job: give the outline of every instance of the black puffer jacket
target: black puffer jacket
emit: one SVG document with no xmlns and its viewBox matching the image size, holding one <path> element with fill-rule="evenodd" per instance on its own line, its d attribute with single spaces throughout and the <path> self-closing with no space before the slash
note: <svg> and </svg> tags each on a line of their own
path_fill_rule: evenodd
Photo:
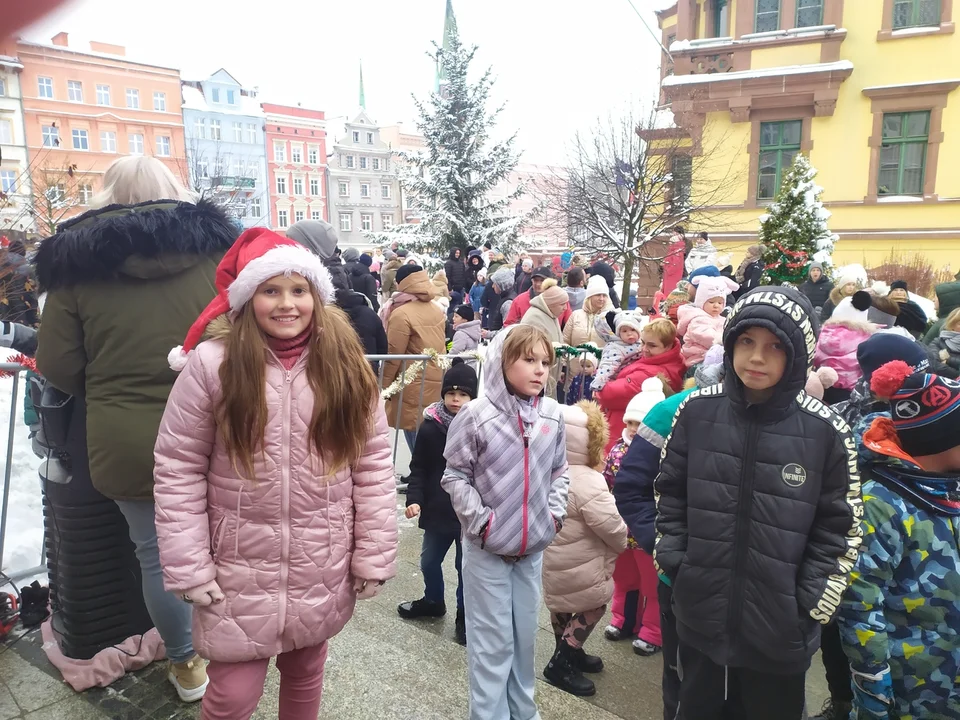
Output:
<svg viewBox="0 0 960 720">
<path fill-rule="evenodd" d="M 836 611 L 858 552 L 861 502 L 856 447 L 849 427 L 838 415 L 802 391 L 813 356 L 818 325 L 809 302 L 795 288 L 758 288 L 737 301 L 724 330 L 726 382 L 691 393 L 681 406 L 665 449 L 655 488 L 658 494 L 656 563 L 672 582 L 674 607 L 680 639 L 710 657 L 716 664 L 784 674 L 805 672 L 820 643 L 819 624 L 828 622 Z M 778 336 L 786 350 L 786 370 L 767 403 L 749 405 L 731 359 L 738 338 L 749 327 L 763 327 Z"/>
<path fill-rule="evenodd" d="M 466 288 L 470 288 L 467 284 L 467 268 L 464 263 L 462 251 L 459 259 L 454 257 L 458 249 L 453 249 L 444 266 L 449 291 L 457 291 L 461 292 Z M 472 286 L 472 279 L 470 282 Z"/>
<path fill-rule="evenodd" d="M 362 343 L 366 354 L 388 354 L 388 345 L 386 335 L 383 325 L 378 316 L 368 305 L 364 295 L 350 290 L 336 289 L 336 305 L 347 314 L 353 327 Z M 375 372 L 379 372 L 379 362 L 370 362 Z"/>
<path fill-rule="evenodd" d="M 469 254 L 467 262 L 465 280 L 467 284 L 467 291 L 471 288 L 476 281 L 477 273 L 484 268 L 484 262 L 479 251 L 474 250 Z"/>
<path fill-rule="evenodd" d="M 375 279 L 367 266 L 356 260 L 345 262 L 344 268 L 349 278 L 350 284 L 353 290 L 366 296 L 370 301 L 375 311 L 379 310 L 378 293 Z"/>
<path fill-rule="evenodd" d="M 418 430 L 414 450 L 411 461 L 406 500 L 406 507 L 415 504 L 420 505 L 419 528 L 443 534 L 459 536 L 461 531 L 459 519 L 453 509 L 449 494 L 442 488 L 440 482 L 446 467 L 444 453 L 448 428 L 442 424 L 431 405 L 424 410 L 424 419 Z"/>
</svg>

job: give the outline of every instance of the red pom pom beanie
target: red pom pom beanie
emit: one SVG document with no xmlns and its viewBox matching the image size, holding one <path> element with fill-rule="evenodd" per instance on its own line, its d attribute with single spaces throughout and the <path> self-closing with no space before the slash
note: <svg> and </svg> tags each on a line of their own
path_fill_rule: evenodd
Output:
<svg viewBox="0 0 960 720">
<path fill-rule="evenodd" d="M 172 349 L 168 355 L 168 362 L 172 370 L 179 371 L 185 367 L 188 355 L 199 343 L 209 323 L 226 312 L 234 316 L 254 295 L 260 284 L 273 277 L 284 275 L 288 277 L 295 273 L 304 277 L 316 291 L 324 305 L 334 302 L 335 292 L 329 272 L 320 258 L 298 243 L 264 228 L 253 228 L 242 233 L 219 263 L 215 278 L 217 294 L 189 329 L 183 345 Z"/>
<path fill-rule="evenodd" d="M 960 382 L 927 373 L 915 373 L 907 363 L 897 360 L 883 365 L 872 374 L 871 388 L 876 396 L 889 399 L 891 418 L 904 451 L 914 456 L 926 456 L 941 453 L 960 445 L 960 396 Z"/>
</svg>

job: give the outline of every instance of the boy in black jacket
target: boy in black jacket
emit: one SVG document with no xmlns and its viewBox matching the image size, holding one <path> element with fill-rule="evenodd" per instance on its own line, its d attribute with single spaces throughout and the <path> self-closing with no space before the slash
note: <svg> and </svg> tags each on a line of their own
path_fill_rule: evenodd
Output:
<svg viewBox="0 0 960 720">
<path fill-rule="evenodd" d="M 686 720 L 712 720 L 722 718 L 726 707 L 741 706 L 745 720 L 800 720 L 804 710 L 804 675 L 820 642 L 820 626 L 834 617 L 862 543 L 859 522 L 863 512 L 855 441 L 845 421 L 813 397 L 802 392 L 813 358 L 819 323 L 808 300 L 791 287 L 765 287 L 752 290 L 735 304 L 723 330 L 725 383 L 695 391 L 680 406 L 664 450 L 658 480 L 655 561 L 672 586 L 681 671 L 680 710 Z"/>
<path fill-rule="evenodd" d="M 441 617 L 446 613 L 442 567 L 442 563 L 451 545 L 456 544 L 456 568 L 458 576 L 455 634 L 457 642 L 462 645 L 466 644 L 462 577 L 461 572 L 462 554 L 460 522 L 452 507 L 450 496 L 441 486 L 440 482 L 445 470 L 444 453 L 449 425 L 460 410 L 478 395 L 478 378 L 474 369 L 457 357 L 442 379 L 442 401 L 431 404 L 424 411 L 424 420 L 418 431 L 411 461 L 406 500 L 406 517 L 409 519 L 420 515 L 419 526 L 424 532 L 421 554 L 421 569 L 424 579 L 425 591 L 422 599 L 400 603 L 398 613 L 402 618 Z"/>
</svg>

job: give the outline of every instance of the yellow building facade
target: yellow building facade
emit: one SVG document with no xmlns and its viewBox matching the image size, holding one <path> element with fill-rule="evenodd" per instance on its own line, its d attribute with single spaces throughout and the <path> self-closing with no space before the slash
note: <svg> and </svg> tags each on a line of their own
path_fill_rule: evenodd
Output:
<svg viewBox="0 0 960 720">
<path fill-rule="evenodd" d="M 817 170 L 825 207 L 832 213 L 829 228 L 840 237 L 834 252 L 834 264 L 861 263 L 870 269 L 892 255 L 908 256 L 919 253 L 938 269 L 960 270 L 960 37 L 955 32 L 954 0 L 682 0 L 657 14 L 668 55 L 664 54 L 660 100 L 671 108 L 676 126 L 691 140 L 693 196 L 699 179 L 718 176 L 717 172 L 697 172 L 714 163 L 736 169 L 726 176 L 721 199 L 709 207 L 711 237 L 736 257 L 756 238 L 759 220 L 796 152 L 805 153 Z"/>
</svg>

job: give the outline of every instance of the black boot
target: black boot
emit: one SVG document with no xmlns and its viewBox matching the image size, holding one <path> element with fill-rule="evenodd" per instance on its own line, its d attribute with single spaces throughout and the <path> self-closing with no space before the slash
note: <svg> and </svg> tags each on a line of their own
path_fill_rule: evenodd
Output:
<svg viewBox="0 0 960 720">
<path fill-rule="evenodd" d="M 596 693 L 596 688 L 592 681 L 584 677 L 582 673 L 575 665 L 573 661 L 573 648 L 561 641 L 558 647 L 543 673 L 546 680 L 551 684 L 568 693 L 582 697 L 591 696 Z"/>
<path fill-rule="evenodd" d="M 572 661 L 575 667 L 584 673 L 598 673 L 602 671 L 604 667 L 602 659 L 597 656 L 587 654 L 582 647 L 578 649 L 572 649 Z"/>
<path fill-rule="evenodd" d="M 810 718 L 810 720 L 847 720 L 851 711 L 852 703 L 848 701 L 835 701 L 828 698 L 819 714 Z"/>
<path fill-rule="evenodd" d="M 446 609 L 444 603 L 435 603 L 422 598 L 418 600 L 405 602 L 398 605 L 398 613 L 402 618 L 409 619 L 413 619 L 426 617 L 431 618 L 439 618 L 445 615 Z"/>
<path fill-rule="evenodd" d="M 466 646 L 467 642 L 466 638 L 464 608 L 458 608 L 455 623 L 455 638 L 457 643 L 463 646 Z"/>
</svg>

